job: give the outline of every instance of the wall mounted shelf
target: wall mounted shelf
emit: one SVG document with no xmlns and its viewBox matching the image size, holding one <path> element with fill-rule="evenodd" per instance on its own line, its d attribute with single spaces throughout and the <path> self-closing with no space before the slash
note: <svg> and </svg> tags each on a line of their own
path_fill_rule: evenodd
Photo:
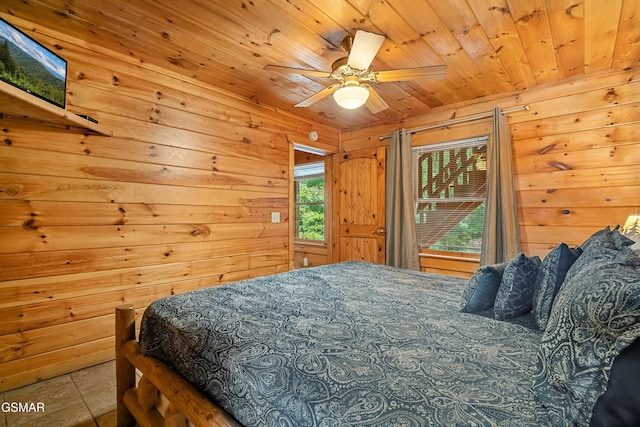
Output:
<svg viewBox="0 0 640 427">
<path fill-rule="evenodd" d="M 0 115 L 16 118 L 34 120 L 45 122 L 54 125 L 70 126 L 88 130 L 104 136 L 112 136 L 112 131 L 103 126 L 47 102 L 35 96 L 25 92 L 3 81 L 0 81 Z"/>
</svg>

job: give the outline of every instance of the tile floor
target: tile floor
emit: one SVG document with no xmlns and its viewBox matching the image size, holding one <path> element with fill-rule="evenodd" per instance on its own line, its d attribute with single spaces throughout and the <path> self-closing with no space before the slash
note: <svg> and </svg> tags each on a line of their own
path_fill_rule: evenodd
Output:
<svg viewBox="0 0 640 427">
<path fill-rule="evenodd" d="M 8 404 L 3 405 L 3 409 L 0 413 L 0 427 L 38 427 L 42 426 L 71 427 L 115 427 L 116 392 L 115 363 L 112 361 L 74 372 L 0 394 L 0 402 L 43 403 L 45 411 L 21 413 L 4 412 Z"/>
</svg>

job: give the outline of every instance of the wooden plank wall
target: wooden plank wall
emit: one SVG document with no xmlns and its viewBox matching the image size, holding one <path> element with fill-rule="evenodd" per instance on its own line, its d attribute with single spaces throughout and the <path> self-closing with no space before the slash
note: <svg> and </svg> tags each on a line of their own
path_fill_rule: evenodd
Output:
<svg viewBox="0 0 640 427">
<path fill-rule="evenodd" d="M 607 225 L 623 224 L 628 215 L 640 207 L 640 63 L 632 67 L 618 72 L 595 74 L 585 78 L 573 78 L 556 85 L 548 85 L 494 98 L 438 109 L 426 116 L 412 118 L 397 126 L 410 129 L 442 122 L 454 118 L 467 117 L 491 111 L 496 105 L 506 109 L 526 105 L 530 106 L 530 110 L 511 114 L 509 118 L 512 137 L 518 209 L 522 248 L 527 254 L 543 256 L 558 243 L 580 244 L 591 234 Z M 387 142 L 378 140 L 392 129 L 387 126 L 377 126 L 342 134 L 342 151 L 348 151 Z M 439 141 L 448 141 L 468 134 L 467 130 L 460 132 L 461 125 L 439 130 Z M 477 123 L 478 131 L 482 132 L 483 123 Z"/>
<path fill-rule="evenodd" d="M 531 254 L 543 256 L 558 243 L 563 242 L 574 245 L 580 244 L 594 232 L 608 225 L 624 224 L 626 217 L 640 207 L 640 68 L 629 71 L 566 85 L 554 90 L 542 91 L 542 96 L 530 102 L 532 110 L 526 114 L 514 114 L 511 123 L 521 239 L 524 251 Z"/>
<path fill-rule="evenodd" d="M 110 138 L 5 117 L 0 120 L 2 140 L 0 147 L 0 392 L 114 358 L 114 307 L 127 301 L 142 310 L 150 301 L 167 295 L 244 278 L 289 270 L 293 259 L 289 229 L 290 141 L 307 139 L 311 129 L 319 132 L 321 144 L 338 148 L 339 132 L 255 103 L 226 92 L 39 27 L 35 36 L 69 60 L 68 110 L 91 115 L 114 132 Z M 33 25 L 2 14 L 5 19 L 28 31 Z M 272 224 L 270 212 L 280 212 L 282 222 Z"/>
<path fill-rule="evenodd" d="M 327 245 L 321 244 L 309 244 L 300 242 L 296 242 L 294 248 L 295 248 L 294 261 L 294 268 L 313 267 L 328 264 L 329 262 L 328 249 Z M 307 266 L 304 265 L 304 259 L 307 258 Z"/>
</svg>

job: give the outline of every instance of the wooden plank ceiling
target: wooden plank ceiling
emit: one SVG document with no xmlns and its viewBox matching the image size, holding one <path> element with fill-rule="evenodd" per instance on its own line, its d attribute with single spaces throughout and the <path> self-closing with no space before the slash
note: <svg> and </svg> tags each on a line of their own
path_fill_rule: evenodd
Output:
<svg viewBox="0 0 640 427">
<path fill-rule="evenodd" d="M 431 109 L 498 94 L 505 94 L 580 75 L 624 69 L 640 59 L 640 2 L 636 0 L 285 0 L 109 0 L 2 0 L 1 11 L 46 27 L 83 39 L 91 43 L 232 91 L 258 102 L 295 113 L 346 130 L 387 122 L 398 122 L 407 117 L 425 113 Z M 446 79 L 373 84 L 391 108 L 373 115 L 363 107 L 354 111 L 342 110 L 329 96 L 308 108 L 293 108 L 295 104 L 335 81 L 263 70 L 267 64 L 330 71 L 332 62 L 346 54 L 340 47 L 343 37 L 359 28 L 387 36 L 372 65 L 373 71 L 434 65 L 448 66 Z"/>
</svg>

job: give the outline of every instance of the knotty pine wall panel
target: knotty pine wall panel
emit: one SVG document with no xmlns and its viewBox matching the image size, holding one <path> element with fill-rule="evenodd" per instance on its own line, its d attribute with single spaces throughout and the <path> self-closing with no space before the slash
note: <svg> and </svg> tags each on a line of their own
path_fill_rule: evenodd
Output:
<svg viewBox="0 0 640 427">
<path fill-rule="evenodd" d="M 35 36 L 61 47 L 59 53 L 69 61 L 68 110 L 91 115 L 114 132 L 110 138 L 11 117 L 0 118 L 2 141 L 0 148 L 0 392 L 114 358 L 114 307 L 123 303 L 134 303 L 140 314 L 151 301 L 170 294 L 288 270 L 293 260 L 289 228 L 290 142 L 306 140 L 311 129 L 322 135 L 319 144 L 337 149 L 340 132 L 281 112 L 227 92 L 40 27 Z M 271 224 L 271 212 L 280 212 L 281 223 Z"/>
<path fill-rule="evenodd" d="M 573 245 L 581 244 L 590 234 L 607 225 L 622 225 L 629 214 L 635 211 L 640 203 L 640 82 L 637 68 L 623 73 L 627 75 L 627 81 L 612 85 L 598 85 L 595 78 L 592 87 L 568 96 L 555 96 L 552 92 L 547 99 L 531 103 L 531 112 L 521 115 L 514 115 L 511 127 L 522 246 L 527 253 L 543 256 L 556 244 L 563 241 Z"/>
<path fill-rule="evenodd" d="M 506 95 L 436 109 L 430 115 L 410 118 L 398 126 L 409 129 L 427 126 L 456 118 L 468 117 L 491 111 L 496 106 L 506 109 L 529 104 L 531 110 L 509 114 L 509 120 L 513 146 L 516 192 L 522 249 L 529 255 L 545 256 L 553 247 L 562 242 L 574 245 L 580 244 L 594 232 L 608 225 L 623 224 L 627 216 L 640 208 L 640 63 L 625 70 L 566 80 L 559 84 L 551 84 Z M 377 126 L 343 133 L 341 147 L 344 152 L 368 146 L 386 144 L 387 140 L 379 140 L 393 129 L 388 126 Z M 487 133 L 481 122 L 469 122 L 414 135 L 414 142 L 422 143 L 452 140 L 473 133 Z"/>
<path fill-rule="evenodd" d="M 326 245 L 306 244 L 296 242 L 294 246 L 295 251 L 294 256 L 294 267 L 296 268 L 313 267 L 328 264 L 329 262 L 328 249 Z M 307 266 L 304 265 L 304 258 L 307 258 Z"/>
</svg>

